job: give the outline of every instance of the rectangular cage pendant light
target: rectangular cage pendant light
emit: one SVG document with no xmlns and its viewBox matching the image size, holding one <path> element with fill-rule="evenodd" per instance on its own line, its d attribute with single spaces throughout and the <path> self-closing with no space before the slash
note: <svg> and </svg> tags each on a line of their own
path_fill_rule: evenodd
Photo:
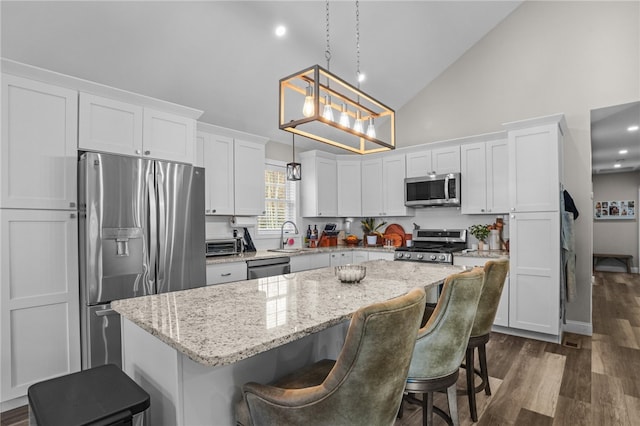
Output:
<svg viewBox="0 0 640 426">
<path fill-rule="evenodd" d="M 318 65 L 314 65 L 290 76 L 281 79 L 279 83 L 279 128 L 312 139 L 359 154 L 367 154 L 395 149 L 395 111 L 358 89 Z"/>
</svg>

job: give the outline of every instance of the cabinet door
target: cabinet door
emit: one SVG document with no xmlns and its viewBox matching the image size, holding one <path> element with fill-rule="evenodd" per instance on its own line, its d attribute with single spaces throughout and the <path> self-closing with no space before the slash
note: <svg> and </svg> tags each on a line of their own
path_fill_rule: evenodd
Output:
<svg viewBox="0 0 640 426">
<path fill-rule="evenodd" d="M 486 145 L 484 141 L 478 143 L 466 144 L 461 147 L 461 191 L 462 195 L 461 204 L 461 210 L 462 214 L 479 214 L 486 213 L 487 195 L 487 186 Z"/>
<path fill-rule="evenodd" d="M 394 252 L 392 251 L 387 252 L 375 251 L 369 251 L 368 254 L 368 259 L 371 260 L 380 260 L 378 259 L 393 261 L 394 259 Z"/>
<path fill-rule="evenodd" d="M 432 150 L 432 167 L 436 174 L 459 173 L 460 171 L 460 149 L 459 145 L 454 147 L 441 148 Z"/>
<path fill-rule="evenodd" d="M 142 155 L 143 137 L 143 107 L 84 93 L 80 93 L 79 118 L 79 136 L 78 145 L 80 149 L 87 150 L 134 156 Z"/>
<path fill-rule="evenodd" d="M 0 208 L 76 209 L 77 195 L 77 92 L 9 75 L 3 74 L 2 89 L 2 140 L 0 160 L 0 173 L 1 187 Z"/>
<path fill-rule="evenodd" d="M 366 217 L 372 217 L 383 216 L 383 196 L 382 179 L 383 173 L 382 161 L 380 158 L 362 161 L 362 215 Z"/>
<path fill-rule="evenodd" d="M 0 347 L 1 391 L 3 401 L 26 395 L 29 386 L 37 382 L 78 371 L 80 367 L 80 342 L 77 229 L 78 225 L 75 213 L 66 211 L 2 209 L 0 213 L 0 240 L 1 248 L 0 327 L 2 339 Z"/>
<path fill-rule="evenodd" d="M 510 210 L 516 212 L 559 211 L 560 186 L 559 181 L 559 129 L 557 124 L 547 125 L 510 131 L 508 135 L 509 171 L 509 188 Z"/>
<path fill-rule="evenodd" d="M 236 281 L 242 281 L 247 279 L 247 266 L 246 262 L 228 262 L 230 263 L 211 264 L 206 266 L 206 285 L 213 285 Z"/>
<path fill-rule="evenodd" d="M 405 155 L 391 155 L 383 157 L 383 179 L 382 183 L 383 205 L 382 216 L 406 216 L 410 210 L 404 204 L 404 181 L 406 174 Z"/>
<path fill-rule="evenodd" d="M 143 156 L 150 158 L 191 164 L 194 162 L 195 120 L 173 114 L 155 110 L 148 108 L 144 108 Z"/>
<path fill-rule="evenodd" d="M 487 210 L 491 213 L 507 213 L 509 210 L 509 194 L 508 187 L 509 183 L 508 156 L 508 148 L 507 139 L 495 141 L 490 141 L 486 143 L 486 166 Z"/>
<path fill-rule="evenodd" d="M 369 253 L 365 251 L 356 250 L 358 251 L 352 251 L 353 258 L 353 262 L 354 264 L 358 264 L 369 260 Z"/>
<path fill-rule="evenodd" d="M 235 215 L 258 216 L 265 213 L 265 148 L 263 144 L 236 139 L 234 147 L 234 161 Z M 335 169 L 333 177 L 335 178 Z"/>
<path fill-rule="evenodd" d="M 510 215 L 510 281 L 509 326 L 553 335 L 559 334 L 560 300 L 559 274 L 560 268 L 560 229 L 559 212 L 541 212 L 539 213 L 516 213 Z"/>
<path fill-rule="evenodd" d="M 431 150 L 425 150 L 420 152 L 408 153 L 406 155 L 406 177 L 420 177 L 425 176 L 433 172 L 432 163 L 432 154 Z"/>
<path fill-rule="evenodd" d="M 353 263 L 353 256 L 351 251 L 342 251 L 340 252 L 334 252 L 330 254 L 330 267 L 340 266 Z"/>
<path fill-rule="evenodd" d="M 317 216 L 334 217 L 338 216 L 337 203 L 337 166 L 335 160 L 323 158 L 316 158 L 317 204 Z"/>
<path fill-rule="evenodd" d="M 362 215 L 361 196 L 361 160 L 337 160 L 337 200 L 338 204 L 337 209 L 337 215 L 341 217 L 359 217 Z"/>
<path fill-rule="evenodd" d="M 206 134 L 200 133 L 204 140 L 204 158 L 206 179 L 205 192 L 206 196 L 205 207 L 205 214 L 210 215 L 234 215 L 234 142 L 232 138 L 216 135 Z M 264 182 L 264 175 L 261 180 Z M 264 200 L 264 193 L 261 198 Z"/>
</svg>

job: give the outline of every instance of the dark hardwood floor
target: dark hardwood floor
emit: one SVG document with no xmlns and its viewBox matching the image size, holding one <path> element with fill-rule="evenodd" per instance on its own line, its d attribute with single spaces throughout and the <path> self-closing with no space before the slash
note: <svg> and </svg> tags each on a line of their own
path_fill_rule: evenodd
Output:
<svg viewBox="0 0 640 426">
<path fill-rule="evenodd" d="M 481 393 L 477 394 L 479 418 L 477 426 L 492 425 L 565 425 L 578 426 L 582 425 L 605 426 L 611 425 L 630 426 L 640 424 L 640 274 L 596 272 L 596 280 L 593 287 L 593 337 L 566 333 L 563 346 L 501 334 L 493 334 L 487 348 L 487 352 L 492 395 L 488 397 Z M 1 414 L 0 426 L 24 426 L 28 424 L 26 406 Z M 396 422 L 394 426 L 419 426 L 422 421 L 421 408 L 404 403 L 404 417 Z M 461 425 L 472 425 L 465 396 L 459 396 L 458 403 Z M 445 395 L 436 395 L 436 405 L 446 409 Z M 444 421 L 435 416 L 435 425 L 445 425 Z M 463 387 L 464 376 L 461 371 L 459 387 Z"/>
<path fill-rule="evenodd" d="M 487 348 L 488 364 L 492 394 L 489 398 L 482 393 L 477 394 L 479 418 L 477 425 L 525 425 L 530 426 L 563 425 L 624 426 L 640 425 L 640 274 L 596 272 L 596 279 L 593 288 L 593 337 L 565 333 L 564 345 L 554 344 L 500 334 L 493 334 Z M 422 413 L 420 407 L 404 403 L 404 415 L 394 426 L 417 426 L 422 424 Z M 466 397 L 458 396 L 458 407 L 461 425 L 472 425 Z M 446 410 L 446 395 L 435 395 L 436 404 Z M 463 388 L 465 379 L 461 371 L 458 387 Z M 434 425 L 446 425 L 436 415 Z"/>
</svg>

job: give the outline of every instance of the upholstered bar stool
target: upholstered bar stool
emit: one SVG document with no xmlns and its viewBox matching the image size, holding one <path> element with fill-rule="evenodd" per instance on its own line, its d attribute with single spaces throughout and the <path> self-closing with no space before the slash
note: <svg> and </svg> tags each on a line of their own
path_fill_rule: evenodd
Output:
<svg viewBox="0 0 640 426">
<path fill-rule="evenodd" d="M 464 356 L 482 290 L 484 274 L 482 268 L 476 268 L 470 271 L 452 275 L 446 278 L 441 295 L 435 309 L 425 325 L 419 330 L 404 392 L 409 394 L 406 398 L 409 402 L 421 404 L 423 409 L 423 425 L 433 425 L 433 412 L 437 413 L 449 424 L 458 425 L 456 383 Z M 433 406 L 433 392 L 447 391 L 450 416 L 439 408 Z M 422 394 L 422 401 L 417 400 L 412 394 Z"/>
<path fill-rule="evenodd" d="M 415 289 L 403 296 L 362 308 L 353 314 L 343 347 L 336 361 L 324 360 L 286 376 L 270 385 L 248 383 L 243 386 L 243 398 L 236 406 L 237 425 L 367 425 L 392 425 L 401 402 L 409 365 L 426 300 L 425 289 Z"/>
<path fill-rule="evenodd" d="M 37 383 L 28 387 L 28 393 L 30 420 L 30 425 L 53 426 L 74 426 L 87 425 L 100 426 L 115 425 L 120 426 L 131 425 L 134 415 L 147 409 L 150 405 L 150 398 L 148 394 L 118 367 L 112 364 L 108 364 Z"/>
<path fill-rule="evenodd" d="M 484 266 L 484 284 L 467 347 L 465 364 L 467 388 L 465 392 L 468 396 L 471 418 L 475 423 L 478 419 L 475 393 L 484 390 L 486 395 L 491 395 L 486 357 L 486 344 L 490 338 L 491 328 L 495 318 L 509 266 L 508 258 L 486 262 Z M 474 369 L 474 353 L 477 347 L 480 370 Z M 482 383 L 476 387 L 474 374 L 478 374 L 482 379 Z"/>
</svg>

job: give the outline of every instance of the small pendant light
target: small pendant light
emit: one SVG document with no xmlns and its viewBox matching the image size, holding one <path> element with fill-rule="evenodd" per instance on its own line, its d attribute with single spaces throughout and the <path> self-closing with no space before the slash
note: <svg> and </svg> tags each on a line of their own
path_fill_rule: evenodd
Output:
<svg viewBox="0 0 640 426">
<path fill-rule="evenodd" d="M 287 173 L 287 181 L 297 181 L 301 180 L 301 164 L 296 162 L 295 161 L 295 135 L 296 134 L 292 133 L 292 162 L 288 163 L 286 167 Z"/>
</svg>

